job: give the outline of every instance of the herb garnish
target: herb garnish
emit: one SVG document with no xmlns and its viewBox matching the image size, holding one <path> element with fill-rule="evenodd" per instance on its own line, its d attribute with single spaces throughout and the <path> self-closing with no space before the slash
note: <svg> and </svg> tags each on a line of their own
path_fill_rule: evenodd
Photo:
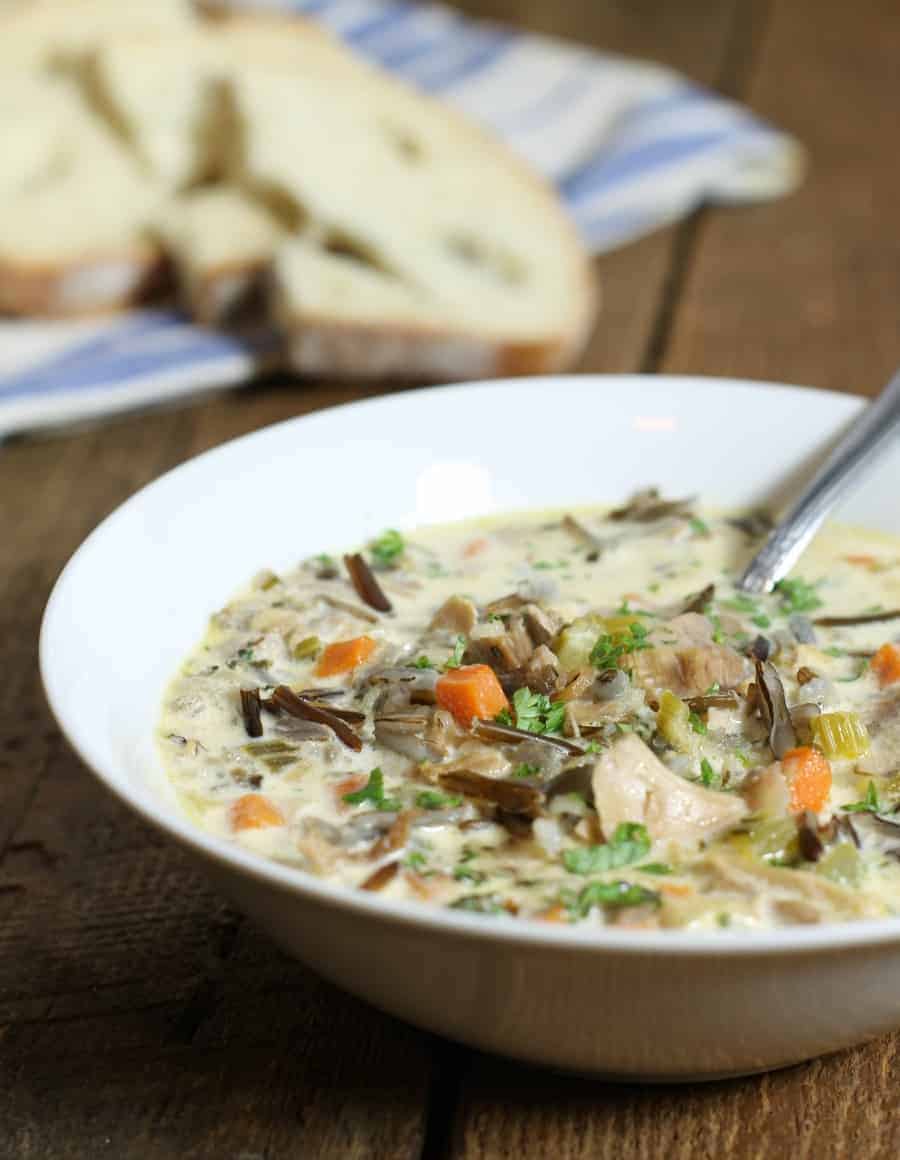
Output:
<svg viewBox="0 0 900 1160">
<path fill-rule="evenodd" d="M 369 803 L 381 811 L 392 812 L 400 810 L 402 806 L 401 801 L 384 797 L 383 776 L 381 768 L 377 767 L 370 772 L 366 785 L 359 790 L 343 795 L 343 800 L 352 805 L 359 805 Z"/>
<path fill-rule="evenodd" d="M 703 758 L 700 767 L 700 780 L 704 786 L 717 786 L 719 782 L 719 778 L 708 759 Z"/>
<path fill-rule="evenodd" d="M 498 914 L 503 912 L 503 908 L 495 894 L 473 894 L 461 897 L 450 904 L 450 908 L 480 914 Z"/>
<path fill-rule="evenodd" d="M 404 864 L 415 871 L 420 872 L 427 864 L 427 860 L 424 854 L 420 851 L 415 850 L 410 852 L 405 860 Z"/>
<path fill-rule="evenodd" d="M 688 717 L 689 723 L 693 732 L 702 735 L 708 734 L 708 727 L 697 712 L 691 711 Z"/>
<path fill-rule="evenodd" d="M 406 545 L 403 536 L 395 529 L 389 529 L 369 544 L 370 553 L 378 565 L 383 568 L 394 568 L 399 557 L 404 553 Z"/>
<path fill-rule="evenodd" d="M 658 862 L 654 863 L 648 863 L 634 867 L 638 871 L 644 873 L 656 875 L 667 875 L 672 873 L 672 867 L 665 863 Z"/>
<path fill-rule="evenodd" d="M 573 916 L 585 918 L 594 905 L 615 908 L 623 908 L 647 904 L 660 905 L 659 894 L 642 886 L 621 880 L 611 881 L 600 881 L 589 883 L 574 898 L 568 891 L 561 895 L 561 900 Z"/>
<path fill-rule="evenodd" d="M 690 518 L 689 524 L 692 530 L 696 535 L 707 536 L 711 533 L 708 524 L 699 517 L 694 516 Z"/>
<path fill-rule="evenodd" d="M 426 655 L 422 655 L 414 661 L 412 667 L 423 670 L 434 669 L 434 665 Z"/>
<path fill-rule="evenodd" d="M 601 634 L 592 648 L 589 659 L 592 665 L 603 672 L 617 668 L 620 658 L 624 655 L 652 647 L 647 639 L 648 631 L 642 624 L 636 622 L 629 625 L 624 632 L 613 634 Z"/>
<path fill-rule="evenodd" d="M 563 863 L 569 872 L 585 875 L 616 869 L 634 862 L 645 856 L 650 849 L 651 843 L 646 827 L 637 823 L 623 822 L 618 825 L 611 840 L 606 844 L 568 849 L 563 852 Z"/>
<path fill-rule="evenodd" d="M 540 766 L 536 764 L 523 762 L 517 765 L 513 771 L 512 777 L 517 778 L 529 778 L 537 775 L 540 771 Z"/>
<path fill-rule="evenodd" d="M 566 707 L 564 702 L 552 702 L 545 694 L 535 693 L 526 687 L 518 689 L 513 695 L 512 700 L 513 714 L 507 709 L 502 710 L 495 719 L 500 724 L 511 726 L 536 734 L 560 732 L 564 720 Z"/>
<path fill-rule="evenodd" d="M 466 881 L 476 885 L 481 884 L 485 879 L 487 875 L 483 872 L 462 864 L 455 866 L 453 873 L 453 878 L 458 881 Z"/>
<path fill-rule="evenodd" d="M 782 596 L 781 605 L 782 611 L 787 614 L 811 611 L 822 607 L 823 602 L 815 591 L 815 585 L 800 579 L 784 579 L 776 583 L 775 589 Z"/>
<path fill-rule="evenodd" d="M 843 811 L 854 813 L 876 813 L 880 812 L 882 808 L 874 781 L 869 780 L 865 797 L 860 801 L 848 804 L 841 807 Z"/>
<path fill-rule="evenodd" d="M 415 803 L 418 808 L 428 810 L 435 810 L 459 806 L 463 800 L 460 795 L 444 794 L 438 791 L 430 790 L 423 790 L 416 796 Z"/>
<path fill-rule="evenodd" d="M 462 635 L 457 635 L 453 651 L 444 664 L 443 669 L 448 670 L 458 668 L 461 666 L 467 643 L 466 637 Z"/>
</svg>

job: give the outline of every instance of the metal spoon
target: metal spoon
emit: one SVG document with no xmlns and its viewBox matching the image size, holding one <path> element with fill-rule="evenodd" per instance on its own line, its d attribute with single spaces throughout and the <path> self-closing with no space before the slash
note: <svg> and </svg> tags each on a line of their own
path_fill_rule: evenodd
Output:
<svg viewBox="0 0 900 1160">
<path fill-rule="evenodd" d="M 900 371 L 898 371 L 878 396 L 865 407 L 783 518 L 769 535 L 759 552 L 752 559 L 737 583 L 737 588 L 754 593 L 767 592 L 790 571 L 834 506 L 887 449 L 900 428 Z"/>
</svg>

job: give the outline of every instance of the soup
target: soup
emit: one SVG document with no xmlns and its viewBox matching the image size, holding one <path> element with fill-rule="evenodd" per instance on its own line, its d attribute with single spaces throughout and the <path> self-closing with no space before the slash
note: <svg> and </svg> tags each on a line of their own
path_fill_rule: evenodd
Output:
<svg viewBox="0 0 900 1160">
<path fill-rule="evenodd" d="M 900 542 L 877 533 L 833 527 L 820 534 L 794 575 L 769 595 L 750 598 L 735 589 L 735 580 L 767 529 L 764 517 L 699 511 L 691 501 L 667 501 L 651 488 L 616 509 L 529 513 L 382 536 L 342 558 L 319 554 L 280 576 L 266 570 L 221 610 L 166 692 L 160 730 L 163 762 L 185 811 L 204 830 L 348 888 L 496 917 L 641 928 L 762 928 L 894 914 L 900 907 L 900 674 Z"/>
</svg>

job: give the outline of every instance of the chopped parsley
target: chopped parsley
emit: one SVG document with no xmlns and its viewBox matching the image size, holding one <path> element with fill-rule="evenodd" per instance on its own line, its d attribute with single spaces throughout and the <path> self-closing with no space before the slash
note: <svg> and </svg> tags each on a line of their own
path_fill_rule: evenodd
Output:
<svg viewBox="0 0 900 1160">
<path fill-rule="evenodd" d="M 647 854 L 651 844 L 646 828 L 638 823 L 623 822 L 618 825 L 611 840 L 605 844 L 574 848 L 563 851 L 563 862 L 568 872 L 585 875 L 616 869 L 635 862 Z"/>
<path fill-rule="evenodd" d="M 406 547 L 404 539 L 400 532 L 394 529 L 389 529 L 369 544 L 370 553 L 378 565 L 383 568 L 395 568 L 399 557 L 403 555 Z"/>
<path fill-rule="evenodd" d="M 703 785 L 709 787 L 718 786 L 720 779 L 718 774 L 716 773 L 708 759 L 703 758 L 700 767 L 700 779 Z"/>
<path fill-rule="evenodd" d="M 882 808 L 874 781 L 869 780 L 865 797 L 860 801 L 848 804 L 841 807 L 845 812 L 858 813 L 876 813 L 880 812 Z"/>
<path fill-rule="evenodd" d="M 647 639 L 648 632 L 645 626 L 639 623 L 631 623 L 624 632 L 613 634 L 601 634 L 592 648 L 589 659 L 591 664 L 602 672 L 617 668 L 620 658 L 624 655 L 652 647 Z"/>
<path fill-rule="evenodd" d="M 660 862 L 648 863 L 635 867 L 636 870 L 644 873 L 656 875 L 667 875 L 672 873 L 672 869 L 670 865 Z"/>
<path fill-rule="evenodd" d="M 498 914 L 503 912 L 503 907 L 495 894 L 471 894 L 459 898 L 450 904 L 450 908 L 478 914 Z"/>
<path fill-rule="evenodd" d="M 691 529 L 696 535 L 707 536 L 711 533 L 708 524 L 702 519 L 696 516 L 692 516 L 689 522 Z"/>
<path fill-rule="evenodd" d="M 410 852 L 405 860 L 404 865 L 420 873 L 427 864 L 427 860 L 424 854 L 420 851 L 415 850 Z"/>
<path fill-rule="evenodd" d="M 467 645 L 466 637 L 462 635 L 458 635 L 455 642 L 453 651 L 445 662 L 443 666 L 445 670 L 460 668 L 463 658 Z"/>
<path fill-rule="evenodd" d="M 370 772 L 366 785 L 359 790 L 343 795 L 343 800 L 347 803 L 352 805 L 371 804 L 379 811 L 396 811 L 402 808 L 402 803 L 395 799 L 384 797 L 383 776 L 381 768 L 377 767 Z"/>
<path fill-rule="evenodd" d="M 814 584 L 798 579 L 784 579 L 775 584 L 775 589 L 781 596 L 781 610 L 787 614 L 807 612 L 822 607 L 823 602 L 816 592 Z"/>
<path fill-rule="evenodd" d="M 658 893 L 636 884 L 616 879 L 616 881 L 598 881 L 590 883 L 583 888 L 574 899 L 568 896 L 562 900 L 572 914 L 577 917 L 586 917 L 593 907 L 598 906 L 613 908 L 623 908 L 647 904 L 660 905 L 660 897 Z"/>
<path fill-rule="evenodd" d="M 495 719 L 498 723 L 508 725 L 537 734 L 560 732 L 564 720 L 566 707 L 564 702 L 553 702 L 544 694 L 536 693 L 524 686 L 514 693 L 512 699 L 512 713 L 507 709 L 501 711 Z"/>
<path fill-rule="evenodd" d="M 529 778 L 537 775 L 540 771 L 540 766 L 536 764 L 523 762 L 518 764 L 513 771 L 512 776 L 515 778 Z"/>
<path fill-rule="evenodd" d="M 453 873 L 453 878 L 458 881 L 466 881 L 476 885 L 480 884 L 486 879 L 486 874 L 465 864 L 460 864 L 455 867 Z"/>
<path fill-rule="evenodd" d="M 742 593 L 737 593 L 734 597 L 726 601 L 722 601 L 722 606 L 732 610 L 756 614 L 758 611 L 758 605 L 752 598 Z"/>
<path fill-rule="evenodd" d="M 459 806 L 462 802 L 462 796 L 442 793 L 434 790 L 426 790 L 421 792 L 416 796 L 415 803 L 418 808 L 428 810 L 437 810 Z"/>
<path fill-rule="evenodd" d="M 689 723 L 693 732 L 705 736 L 708 732 L 708 727 L 696 711 L 690 711 L 688 718 Z"/>
<path fill-rule="evenodd" d="M 420 655 L 413 663 L 413 667 L 423 670 L 434 669 L 434 665 L 426 655 Z"/>
</svg>

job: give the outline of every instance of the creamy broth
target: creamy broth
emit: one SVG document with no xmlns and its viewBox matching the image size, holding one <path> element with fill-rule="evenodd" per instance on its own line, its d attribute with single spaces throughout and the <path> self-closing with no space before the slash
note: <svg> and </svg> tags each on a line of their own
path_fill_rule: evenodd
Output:
<svg viewBox="0 0 900 1160">
<path fill-rule="evenodd" d="M 820 533 L 795 576 L 770 595 L 747 599 L 733 583 L 766 528 L 760 519 L 714 514 L 645 493 L 621 509 L 532 513 L 383 536 L 362 548 L 356 562 L 318 555 L 279 577 L 266 571 L 218 613 L 166 693 L 160 730 L 163 762 L 186 812 L 202 828 L 263 855 L 344 885 L 434 906 L 557 922 L 679 928 L 766 927 L 894 914 L 900 906 L 900 650 L 893 645 L 900 621 L 884 615 L 900 607 L 900 541 L 872 532 L 831 527 Z M 820 621 L 841 616 L 862 622 L 830 625 Z"/>
</svg>

